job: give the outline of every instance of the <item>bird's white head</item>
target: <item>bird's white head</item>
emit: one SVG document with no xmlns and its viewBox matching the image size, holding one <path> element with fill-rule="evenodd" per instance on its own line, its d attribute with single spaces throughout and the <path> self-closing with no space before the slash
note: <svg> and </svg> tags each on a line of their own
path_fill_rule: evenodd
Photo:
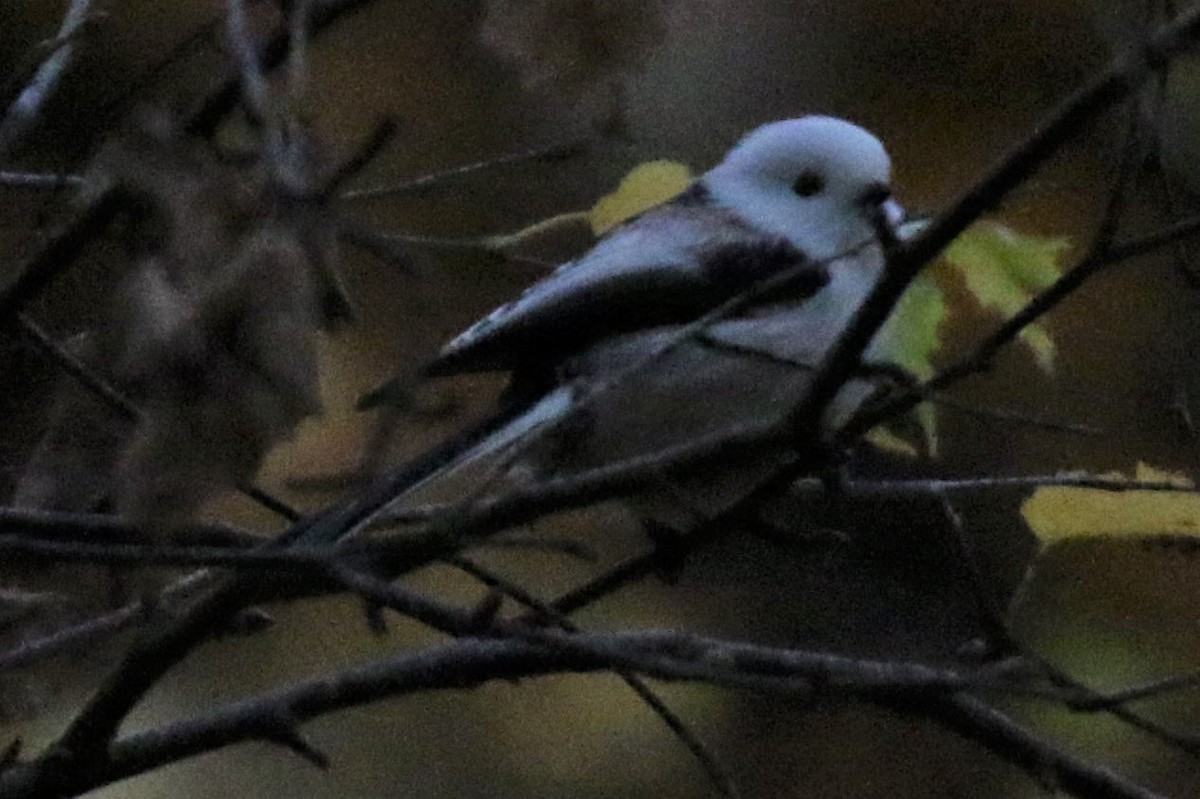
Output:
<svg viewBox="0 0 1200 799">
<path fill-rule="evenodd" d="M 822 116 L 810 116 L 765 124 L 749 133 L 703 179 L 714 200 L 757 227 L 783 237 L 810 256 L 819 260 L 836 256 L 877 237 L 880 219 L 893 227 L 901 222 L 904 214 L 890 196 L 890 160 L 881 142 L 865 129 L 840 119 Z"/>
</svg>

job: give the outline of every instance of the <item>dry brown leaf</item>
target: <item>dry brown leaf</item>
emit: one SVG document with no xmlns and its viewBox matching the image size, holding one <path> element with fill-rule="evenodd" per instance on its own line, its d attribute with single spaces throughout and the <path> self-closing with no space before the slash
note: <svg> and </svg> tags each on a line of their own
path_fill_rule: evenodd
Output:
<svg viewBox="0 0 1200 799">
<path fill-rule="evenodd" d="M 113 412 L 68 386 L 56 415 L 23 480 L 22 505 L 87 510 L 106 494 L 124 517 L 162 532 L 190 517 L 210 497 L 251 479 L 270 448 L 289 436 L 302 418 L 320 411 L 315 347 L 319 330 L 344 316 L 347 308 L 336 271 L 335 233 L 315 195 L 328 162 L 318 143 L 293 130 L 294 146 L 286 163 L 251 153 L 223 158 L 205 142 L 187 137 L 164 115 L 144 112 L 132 129 L 103 146 L 89 170 L 87 194 L 114 189 L 124 194 L 133 210 L 129 225 L 130 267 L 114 293 L 106 325 L 87 340 L 87 361 L 141 409 L 137 423 L 113 425 Z"/>
</svg>

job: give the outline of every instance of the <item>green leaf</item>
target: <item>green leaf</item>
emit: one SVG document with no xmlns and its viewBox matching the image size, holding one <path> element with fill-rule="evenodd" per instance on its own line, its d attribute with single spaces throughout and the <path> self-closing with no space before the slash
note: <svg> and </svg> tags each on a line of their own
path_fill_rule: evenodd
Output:
<svg viewBox="0 0 1200 799">
<path fill-rule="evenodd" d="M 931 357 L 941 344 L 938 329 L 948 313 L 943 292 L 928 275 L 922 274 L 917 277 L 901 297 L 879 335 L 879 341 L 887 341 L 887 347 L 872 352 L 872 359 L 891 363 L 901 367 L 920 380 L 927 380 L 936 372 Z M 925 440 L 926 449 L 932 457 L 937 455 L 936 411 L 927 403 L 921 403 L 913 413 L 910 420 L 916 424 Z M 917 449 L 894 431 L 877 428 L 867 437 L 875 446 L 883 450 L 909 457 L 917 457 Z"/>
<path fill-rule="evenodd" d="M 982 305 L 1008 317 L 1018 312 L 1035 293 L 1049 286 L 1060 276 L 1059 257 L 1070 245 L 1066 238 L 1027 236 L 998 223 L 983 223 L 963 233 L 946 250 L 944 259 L 960 273 L 968 290 Z M 1042 371 L 1053 371 L 1055 344 L 1043 327 L 1035 323 L 1022 330 L 1020 340 L 1030 349 Z"/>
<path fill-rule="evenodd" d="M 888 360 L 903 368 L 921 380 L 929 379 L 935 372 L 931 357 L 940 345 L 939 328 L 947 313 L 945 298 L 941 290 L 928 275 L 923 274 L 915 278 L 898 302 L 880 334 L 880 338 L 889 342 L 885 355 Z"/>
</svg>

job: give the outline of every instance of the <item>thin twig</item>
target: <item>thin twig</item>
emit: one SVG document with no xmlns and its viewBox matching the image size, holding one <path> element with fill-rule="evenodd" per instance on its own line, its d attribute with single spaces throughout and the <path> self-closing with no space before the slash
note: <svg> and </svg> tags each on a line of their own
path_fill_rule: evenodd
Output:
<svg viewBox="0 0 1200 799">
<path fill-rule="evenodd" d="M 226 79 L 220 89 L 210 94 L 201 105 L 190 117 L 186 130 L 191 134 L 204 137 L 211 136 L 222 122 L 234 109 L 242 98 L 242 74 L 238 72 Z M 309 20 L 309 37 L 374 3 L 379 0 L 325 0 L 315 6 Z M 291 37 L 291 27 L 285 24 L 276 30 L 258 50 L 257 64 L 262 72 L 268 72 L 284 63 L 290 51 Z"/>
<path fill-rule="evenodd" d="M 966 572 L 979 610 L 980 622 L 989 639 L 988 643 L 1003 650 L 1017 650 L 1007 623 L 1005 613 L 988 584 L 978 560 L 975 548 L 961 515 L 944 492 L 938 492 L 936 496 L 942 508 L 943 515 L 953 534 L 952 541 L 959 560 Z"/>
<path fill-rule="evenodd" d="M 339 199 L 345 201 L 355 201 L 418 193 L 459 178 L 499 167 L 531 161 L 543 161 L 558 160 L 574 156 L 584 151 L 590 142 L 587 138 L 539 146 L 446 169 L 393 183 L 348 190 L 341 193 Z"/>
<path fill-rule="evenodd" d="M 309 24 L 314 0 L 299 0 L 288 7 L 289 41 L 288 85 L 288 97 L 294 113 L 300 108 L 307 89 L 309 68 L 308 56 L 309 34 Z"/>
<path fill-rule="evenodd" d="M 30 508 L 0 507 L 0 534 L 23 534 L 35 540 L 84 543 L 100 546 L 112 543 L 159 545 L 145 531 L 114 515 L 65 512 Z M 229 547 L 248 547 L 261 545 L 264 539 L 249 532 L 223 524 L 192 524 L 178 528 L 171 534 L 170 540 L 177 542 L 200 543 L 212 546 Z"/>
<path fill-rule="evenodd" d="M 78 188 L 84 184 L 84 179 L 81 175 L 65 174 L 31 173 L 0 170 L 0 186 L 18 188 L 59 190 L 66 188 Z"/>
<path fill-rule="evenodd" d="M 935 496 L 940 493 L 952 492 L 1059 487 L 1087 488 L 1113 492 L 1142 491 L 1197 493 L 1198 489 L 1192 486 L 1169 481 L 1143 481 L 1097 475 L 1081 471 L 1054 474 L 889 480 L 850 478 L 839 485 L 839 490 L 855 497 L 897 497 L 909 495 Z M 820 480 L 808 479 L 793 484 L 798 488 L 810 491 L 822 492 L 827 489 Z"/>
<path fill-rule="evenodd" d="M 168 606 L 191 595 L 205 584 L 212 576 L 206 571 L 198 571 L 176 580 L 149 603 L 139 600 L 117 609 L 53 631 L 42 637 L 31 639 L 13 648 L 0 653 L 0 673 L 19 668 L 27 667 L 34 663 L 72 651 L 80 650 L 91 646 L 98 640 L 115 634 L 146 618 L 151 610 L 151 604 L 156 607 Z"/>
<path fill-rule="evenodd" d="M 398 584 L 387 582 L 355 568 L 339 563 L 333 563 L 327 567 L 327 575 L 350 591 L 382 607 L 388 608 L 437 630 L 456 636 L 476 635 L 484 631 L 476 624 L 472 613 L 426 597 L 420 593 Z"/>
<path fill-rule="evenodd" d="M 907 496 L 933 496 L 941 492 L 987 491 L 1016 489 L 1023 490 L 1051 487 L 1087 488 L 1113 492 L 1148 491 L 1191 494 L 1200 492 L 1195 486 L 1174 481 L 1136 480 L 1095 474 L 1082 471 L 1070 471 L 1050 474 L 1032 475 L 1011 475 L 890 480 L 882 479 L 847 478 L 839 483 L 838 492 L 858 498 L 895 498 Z M 452 505 L 435 503 L 391 509 L 375 518 L 371 529 L 379 529 L 399 525 L 415 525 L 427 523 L 448 512 Z M 817 478 L 801 478 L 791 484 L 792 491 L 824 495 L 829 490 L 826 482 Z M 508 501 L 517 502 L 524 491 L 519 489 L 507 495 Z M 536 486 L 529 490 L 537 492 Z"/>
<path fill-rule="evenodd" d="M 286 174 L 288 161 L 285 134 L 281 124 L 281 114 L 274 101 L 263 70 L 259 62 L 259 49 L 252 38 L 243 0 L 227 0 L 225 17 L 227 37 L 237 62 L 242 82 L 243 104 L 251 118 L 258 122 L 262 128 L 268 162 L 272 164 L 276 174 Z M 290 46 L 292 33 L 290 25 L 288 32 Z"/>
<path fill-rule="evenodd" d="M 595 562 L 600 559 L 596 550 L 574 539 L 537 536 L 522 536 L 511 535 L 492 537 L 473 545 L 477 548 L 510 549 L 538 551 L 562 555 L 586 562 Z"/>
<path fill-rule="evenodd" d="M 1112 181 L 1106 202 L 1086 257 L 1105 253 L 1113 244 L 1120 225 L 1122 215 L 1127 205 L 1128 192 L 1139 168 L 1141 119 L 1136 101 L 1131 101 L 1127 104 L 1127 117 L 1117 170 Z"/>
<path fill-rule="evenodd" d="M 181 62 L 204 45 L 213 43 L 225 24 L 223 15 L 219 15 L 201 25 L 169 48 L 166 53 L 144 68 L 129 84 L 122 88 L 121 93 L 113 100 L 107 102 L 97 115 L 102 122 L 100 127 L 108 128 L 125 113 L 137 98 L 145 96 L 148 90 L 174 65 Z"/>
<path fill-rule="evenodd" d="M 637 582 L 653 574 L 661 565 L 664 556 L 658 551 L 654 551 L 630 557 L 576 587 L 565 592 L 548 604 L 559 614 L 569 615 L 602 599 L 633 583 Z"/>
<path fill-rule="evenodd" d="M 13 102 L 0 120 L 0 161 L 6 160 L 14 146 L 20 141 L 35 122 L 47 98 L 56 90 L 62 76 L 70 64 L 74 53 L 77 34 L 88 20 L 92 0 L 71 0 L 60 27 L 54 49 L 43 62 L 25 88 Z"/>
<path fill-rule="evenodd" d="M 1049 681 L 1063 691 L 1061 699 L 1067 706 L 1085 712 L 1104 712 L 1172 747 L 1193 757 L 1200 757 L 1200 737 L 1173 730 L 1130 709 L 1120 702 L 1111 700 L 1108 695 L 1082 683 L 1044 658 L 1027 653 L 1027 657 L 1034 662 Z"/>
<path fill-rule="evenodd" d="M 700 765 L 720 796 L 736 799 L 740 794 L 729 770 L 710 749 L 665 702 L 662 698 L 639 677 L 625 669 L 618 669 L 614 672 L 663 722 L 688 750 Z M 447 560 L 450 564 L 470 575 L 487 586 L 512 598 L 534 612 L 541 623 L 549 623 L 568 632 L 578 632 L 580 628 L 567 617 L 514 583 L 503 578 L 466 557 L 459 555 Z"/>
<path fill-rule="evenodd" d="M 123 418 L 129 421 L 138 421 L 141 417 L 140 412 L 131 400 L 114 386 L 84 363 L 82 359 L 62 345 L 46 332 L 34 319 L 24 312 L 17 312 L 16 317 L 18 330 L 34 345 L 53 361 L 57 367 L 114 410 Z"/>
<path fill-rule="evenodd" d="M 1085 799 L 1166 799 L 1166 797 L 1137 784 L 1107 768 L 1095 765 L 1028 731 L 1003 713 L 979 699 L 965 694 L 911 701 L 907 700 L 880 702 L 906 716 L 924 716 L 969 740 L 973 740 L 1007 761 L 1021 768 L 1037 781 L 1047 781 L 1057 789 Z"/>
<path fill-rule="evenodd" d="M 1102 435 L 1103 431 L 1088 425 L 1039 418 L 1011 409 L 971 404 L 944 393 L 928 391 L 923 393 L 924 400 L 936 406 L 950 409 L 979 419 L 1007 422 L 1058 432 L 1086 435 Z M 706 333 L 700 333 L 698 337 L 699 342 L 712 348 L 734 353 L 747 358 L 810 372 L 815 371 L 816 365 L 811 362 L 732 342 L 720 340 Z M 909 382 L 912 378 L 905 374 Z"/>
<path fill-rule="evenodd" d="M 1083 711 L 1097 711 L 1110 710 L 1114 707 L 1132 702 L 1157 698 L 1169 693 L 1192 689 L 1200 685 L 1200 671 L 1185 674 L 1175 675 L 1112 691 L 1096 692 L 1092 695 L 1074 700 L 1070 704 L 1073 709 Z M 1196 751 L 1200 752 L 1200 743 L 1197 743 Z"/>
<path fill-rule="evenodd" d="M 355 176 L 373 160 L 392 142 L 398 129 L 396 122 L 389 118 L 385 118 L 376 123 L 368 137 L 358 146 L 351 156 L 342 163 L 317 191 L 314 198 L 319 202 L 329 201 L 345 182 Z"/>
<path fill-rule="evenodd" d="M 366 226 L 347 219 L 339 219 L 335 222 L 339 240 L 357 248 L 386 265 L 408 272 L 413 268 L 412 259 L 407 249 L 385 235 L 377 232 Z"/>
<path fill-rule="evenodd" d="M 945 393 L 939 392 L 928 395 L 928 401 L 940 408 L 948 409 L 980 420 L 1007 423 L 1053 432 L 1087 436 L 1104 436 L 1106 431 L 1085 423 L 1061 421 L 1039 417 L 1010 408 L 991 406 L 982 406 L 960 400 Z"/>
<path fill-rule="evenodd" d="M 18 330 L 56 363 L 58 367 L 126 419 L 132 421 L 141 420 L 141 412 L 129 398 L 75 355 L 52 338 L 40 325 L 24 312 L 16 312 Z M 262 507 L 288 521 L 297 521 L 301 515 L 286 503 L 252 484 L 242 483 L 237 486 L 237 490 Z"/>
</svg>

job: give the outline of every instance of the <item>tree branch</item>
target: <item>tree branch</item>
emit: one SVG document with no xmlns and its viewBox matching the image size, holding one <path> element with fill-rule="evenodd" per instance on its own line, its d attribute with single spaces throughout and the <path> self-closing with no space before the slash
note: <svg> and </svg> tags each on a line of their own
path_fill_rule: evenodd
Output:
<svg viewBox="0 0 1200 799">
<path fill-rule="evenodd" d="M 929 716 L 1038 776 L 1052 773 L 1060 785 L 1082 796 L 1152 797 L 1151 793 L 1110 772 L 1096 768 L 1029 734 L 1002 714 L 979 701 L 956 692 L 978 680 L 967 673 L 910 663 L 855 659 L 827 653 L 769 648 L 676 633 L 655 631 L 609 634 L 573 634 L 528 628 L 529 638 L 470 638 L 370 662 L 222 707 L 197 717 L 119 739 L 106 754 L 78 768 L 46 774 L 33 763 L 17 763 L 0 776 L 0 789 L 8 796 L 34 796 L 38 791 L 81 792 L 229 744 L 266 738 L 267 720 L 285 717 L 295 723 L 365 703 L 426 690 L 460 689 L 499 679 L 515 679 L 562 672 L 584 672 L 628 668 L 659 679 L 697 681 L 788 697 L 812 693 L 864 698 L 910 714 Z M 1004 675 L 975 672 L 986 684 L 999 685 Z"/>
<path fill-rule="evenodd" d="M 90 17 L 91 0 L 71 0 L 50 53 L 37 69 L 29 83 L 9 107 L 0 121 L 0 161 L 6 160 L 13 148 L 33 125 L 47 98 L 55 91 L 63 74 L 72 60 L 78 35 Z"/>
</svg>

